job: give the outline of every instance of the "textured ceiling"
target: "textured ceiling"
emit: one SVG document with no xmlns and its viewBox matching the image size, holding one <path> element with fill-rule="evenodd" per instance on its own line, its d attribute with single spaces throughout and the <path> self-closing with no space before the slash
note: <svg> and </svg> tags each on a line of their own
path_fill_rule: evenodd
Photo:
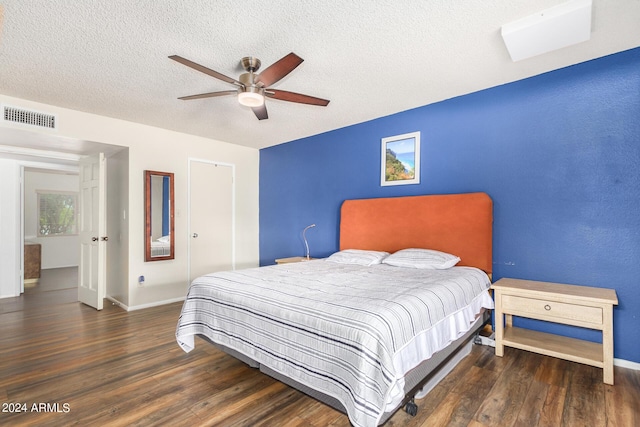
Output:
<svg viewBox="0 0 640 427">
<path fill-rule="evenodd" d="M 0 35 L 0 94 L 155 126 L 257 148 L 271 146 L 517 80 L 598 57 L 640 46 L 640 0 L 593 0 L 592 38 L 587 42 L 518 62 L 512 62 L 499 32 L 502 25 L 564 2 L 564 0 L 406 0 L 348 1 L 272 0 L 264 3 L 245 0 L 92 0 L 0 0 L 0 16 L 4 15 Z M 269 120 L 258 121 L 249 108 L 240 106 L 234 96 L 187 101 L 177 100 L 181 96 L 235 88 L 166 58 L 174 53 L 235 78 L 242 72 L 239 61 L 243 56 L 257 56 L 265 68 L 291 51 L 306 61 L 273 87 L 332 100 L 327 108 L 268 99 Z"/>
</svg>

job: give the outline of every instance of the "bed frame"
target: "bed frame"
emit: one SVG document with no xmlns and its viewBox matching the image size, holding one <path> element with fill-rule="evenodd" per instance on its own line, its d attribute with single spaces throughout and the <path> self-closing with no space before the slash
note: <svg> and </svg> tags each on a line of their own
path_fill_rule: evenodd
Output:
<svg viewBox="0 0 640 427">
<path fill-rule="evenodd" d="M 486 193 L 464 193 L 466 194 L 434 195 L 368 199 L 346 200 L 341 207 L 340 230 L 340 249 L 362 249 L 392 252 L 406 248 L 430 248 L 454 254 L 462 258 L 458 265 L 478 267 L 492 277 L 492 200 Z M 465 334 L 409 372 L 405 378 L 405 398 L 396 408 L 385 413 L 379 423 L 384 424 L 401 406 L 412 416 L 418 412 L 414 399 L 416 395 L 422 397 L 431 389 L 470 352 L 473 338 L 489 319 L 489 313 L 485 311 L 478 317 L 470 330 Z M 211 344 L 264 373 L 317 399 L 344 413 L 345 409 L 337 399 L 319 392 L 280 374 L 240 353 L 215 343 Z"/>
</svg>

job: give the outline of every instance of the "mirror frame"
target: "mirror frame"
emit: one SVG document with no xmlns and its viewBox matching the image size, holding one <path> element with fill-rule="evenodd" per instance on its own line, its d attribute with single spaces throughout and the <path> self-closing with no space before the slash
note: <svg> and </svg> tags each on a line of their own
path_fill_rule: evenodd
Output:
<svg viewBox="0 0 640 427">
<path fill-rule="evenodd" d="M 175 203 L 174 190 L 174 173 L 144 170 L 145 182 L 145 191 L 144 195 L 145 207 L 145 262 L 154 261 L 171 260 L 175 258 L 175 244 L 174 221 L 174 207 Z M 151 211 L 151 188 L 152 176 L 156 176 L 169 177 L 169 214 L 170 222 L 169 226 L 170 246 L 170 251 L 169 255 L 156 256 L 152 256 L 151 247 L 151 228 L 152 224 Z"/>
</svg>

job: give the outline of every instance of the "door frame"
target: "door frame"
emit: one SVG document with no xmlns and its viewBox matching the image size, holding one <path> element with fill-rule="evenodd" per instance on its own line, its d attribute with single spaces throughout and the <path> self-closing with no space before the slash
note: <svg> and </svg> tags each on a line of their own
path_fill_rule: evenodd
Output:
<svg viewBox="0 0 640 427">
<path fill-rule="evenodd" d="M 231 190 L 231 223 L 232 249 L 231 257 L 232 269 L 235 270 L 236 266 L 236 187 L 235 189 L 236 175 L 235 164 L 210 160 L 206 159 L 189 157 L 187 171 L 187 204 L 187 276 L 186 281 L 188 286 L 190 285 L 191 275 L 191 244 L 190 244 L 192 232 L 191 227 L 191 192 L 192 188 L 191 181 L 191 167 L 193 162 L 203 163 L 227 167 L 231 167 L 231 175 L 232 179 Z"/>
</svg>

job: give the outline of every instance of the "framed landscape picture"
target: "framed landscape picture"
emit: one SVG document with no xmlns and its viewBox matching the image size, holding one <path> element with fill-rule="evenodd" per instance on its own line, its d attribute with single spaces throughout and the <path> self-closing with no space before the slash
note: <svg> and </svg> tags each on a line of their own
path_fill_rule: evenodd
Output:
<svg viewBox="0 0 640 427">
<path fill-rule="evenodd" d="M 415 132 L 384 138 L 382 139 L 381 150 L 381 186 L 403 185 L 420 183 L 420 132 Z"/>
</svg>

